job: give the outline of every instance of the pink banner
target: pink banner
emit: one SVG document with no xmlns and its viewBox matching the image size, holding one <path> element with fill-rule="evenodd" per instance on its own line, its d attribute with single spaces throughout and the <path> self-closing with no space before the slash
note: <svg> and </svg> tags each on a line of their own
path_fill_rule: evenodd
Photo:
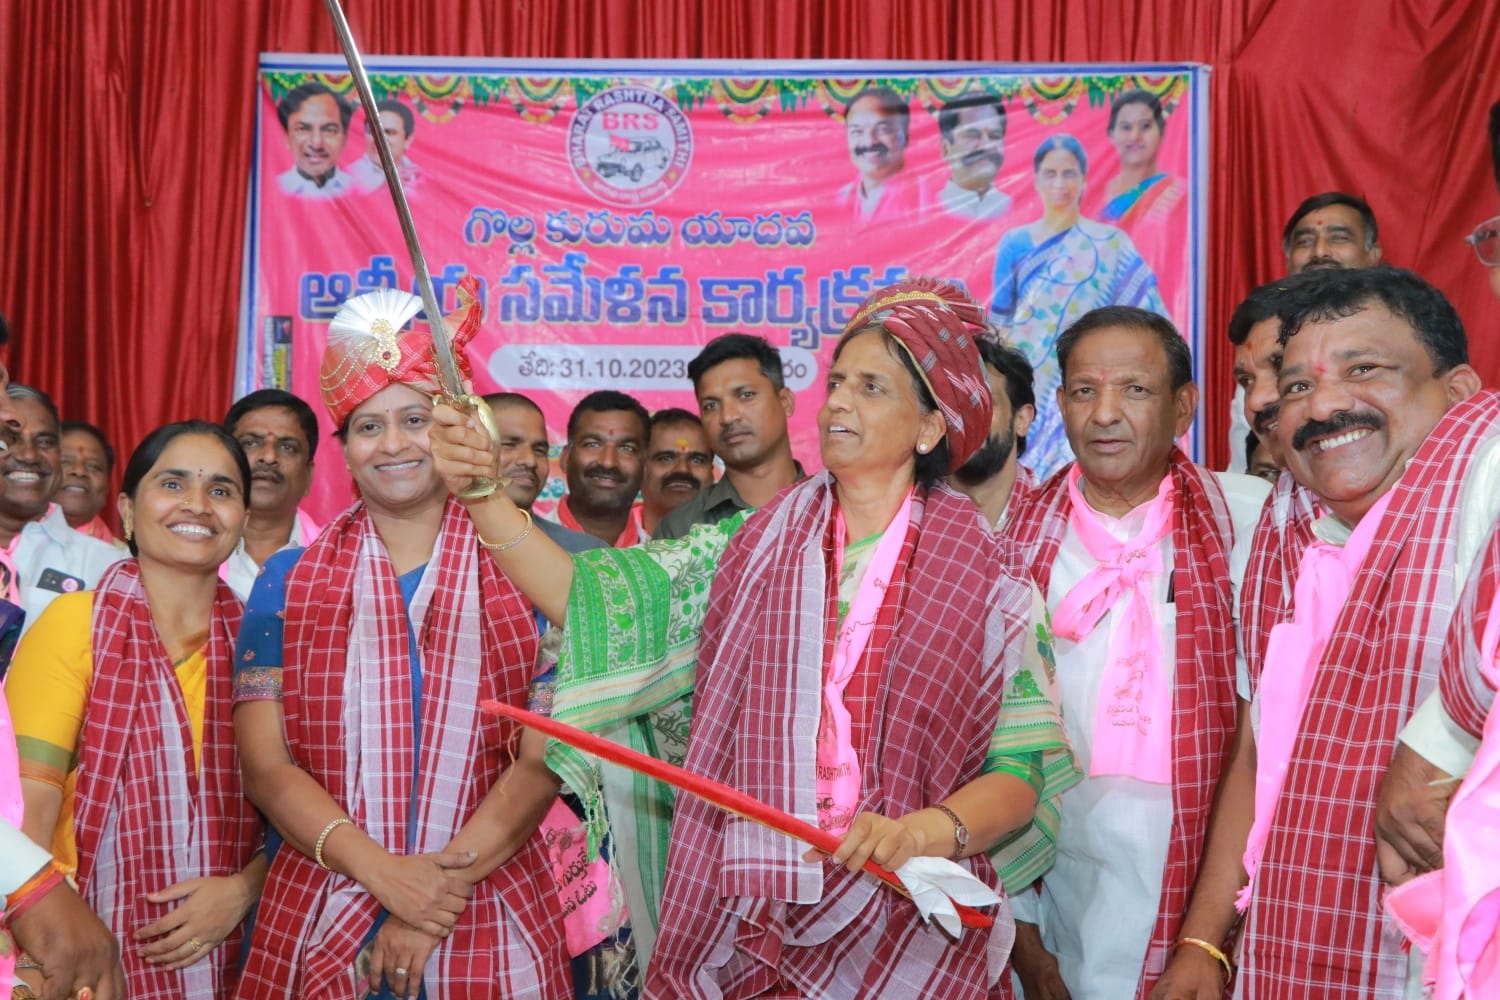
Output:
<svg viewBox="0 0 1500 1000">
<path fill-rule="evenodd" d="M 739 67 L 731 78 L 706 65 L 558 68 L 470 61 L 374 60 L 372 68 L 382 124 L 397 148 L 424 251 L 446 309 L 464 273 L 482 284 L 487 320 L 469 355 L 481 393 L 505 388 L 532 396 L 544 410 L 555 447 L 576 400 L 599 387 L 630 391 L 649 408 L 696 407 L 685 367 L 703 343 L 730 330 L 761 334 L 783 350 L 787 383 L 798 395 L 792 446 L 805 467 L 818 465 L 814 416 L 823 396 L 820 374 L 842 325 L 870 289 L 907 274 L 956 278 L 991 309 L 991 321 L 1037 365 L 1040 414 L 1025 461 L 1045 471 L 1067 458 L 1053 399 L 1057 381 L 1051 346 L 1060 330 L 1089 307 L 1111 303 L 1140 305 L 1169 315 L 1198 350 L 1205 76 L 1193 67 L 1053 67 L 1010 70 L 797 64 Z M 258 159 L 252 182 L 240 390 L 279 384 L 316 403 L 318 366 L 328 321 L 347 297 L 378 286 L 412 287 L 412 269 L 347 76 L 328 56 L 263 56 Z M 337 461 L 323 461 L 310 508 L 325 519 L 349 501 L 348 481 Z M 547 510 L 563 490 L 554 478 L 539 501 Z"/>
</svg>

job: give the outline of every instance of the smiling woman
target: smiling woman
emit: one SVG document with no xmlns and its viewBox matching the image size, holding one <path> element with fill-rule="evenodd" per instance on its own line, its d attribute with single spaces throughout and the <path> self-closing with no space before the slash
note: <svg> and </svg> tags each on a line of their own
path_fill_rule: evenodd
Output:
<svg viewBox="0 0 1500 1000">
<path fill-rule="evenodd" d="M 557 782 L 540 763 L 540 743 L 511 744 L 512 730 L 477 710 L 482 697 L 525 705 L 538 642 L 532 610 L 480 548 L 484 544 L 435 471 L 429 445 L 434 395 L 440 391 L 431 334 L 403 329 L 421 307 L 414 295 L 381 291 L 350 300 L 332 323 L 321 372 L 322 392 L 360 498 L 306 549 L 279 553 L 268 561 L 252 591 L 236 656 L 234 721 L 245 763 L 246 791 L 280 833 L 247 961 L 242 995 L 419 997 L 482 981 L 498 995 L 560 1000 L 568 994 L 566 962 L 546 854 L 535 831 L 557 794 Z M 481 318 L 475 302 L 451 335 L 459 359 Z"/>
<path fill-rule="evenodd" d="M 236 442 L 215 425 L 194 421 L 158 428 L 139 446 L 126 467 L 119 506 L 132 556 L 106 574 L 97 591 L 65 594 L 51 604 L 19 646 L 6 688 L 22 763 L 26 833 L 76 874 L 81 894 L 122 943 L 121 954 L 130 996 L 226 998 L 232 993 L 243 919 L 257 898 L 264 878 L 260 821 L 241 793 L 239 761 L 233 738 L 229 678 L 234 634 L 240 623 L 240 603 L 218 579 L 218 567 L 238 542 L 247 511 L 248 465 Z"/>
<path fill-rule="evenodd" d="M 1084 217 L 1079 203 L 1088 183 L 1089 160 L 1081 144 L 1070 134 L 1048 136 L 1036 149 L 1033 161 L 1036 189 L 1045 211 L 1040 219 L 1005 232 L 997 248 L 990 318 L 1010 344 L 1021 350 L 1035 369 L 1034 395 L 1041 403 L 1028 437 L 1028 449 L 1023 462 L 1043 479 L 1072 457 L 1059 413 L 1050 403 L 1062 381 L 1054 347 L 1060 334 L 1091 309 L 1114 304 L 1138 306 L 1164 316 L 1167 312 L 1158 290 L 1155 274 L 1123 230 Z"/>
</svg>

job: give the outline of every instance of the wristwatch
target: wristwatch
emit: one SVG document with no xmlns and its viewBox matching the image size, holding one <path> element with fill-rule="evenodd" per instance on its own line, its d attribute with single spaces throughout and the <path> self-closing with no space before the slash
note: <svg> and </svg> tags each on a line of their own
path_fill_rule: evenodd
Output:
<svg viewBox="0 0 1500 1000">
<path fill-rule="evenodd" d="M 964 856 L 969 841 L 969 830 L 956 813 L 945 805 L 938 804 L 933 807 L 946 815 L 954 823 L 954 831 L 955 849 L 950 859 L 956 861 Z"/>
</svg>

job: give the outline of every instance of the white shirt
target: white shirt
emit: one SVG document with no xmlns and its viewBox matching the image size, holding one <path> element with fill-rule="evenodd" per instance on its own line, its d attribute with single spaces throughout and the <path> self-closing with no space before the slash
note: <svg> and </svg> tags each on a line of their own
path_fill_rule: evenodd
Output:
<svg viewBox="0 0 1500 1000">
<path fill-rule="evenodd" d="M 17 828 L 0 818 L 0 896 L 7 895 L 19 888 L 51 860 L 51 853 L 35 843 Z"/>
<path fill-rule="evenodd" d="M 976 191 L 959 185 L 950 178 L 938 192 L 938 199 L 947 214 L 974 221 L 995 221 L 1008 214 L 1012 205 L 1012 196 L 992 187 L 983 191 Z"/>
<path fill-rule="evenodd" d="M 1055 956 L 1072 1000 L 1116 1000 L 1134 995 L 1157 916 L 1173 818 L 1172 787 L 1123 776 L 1089 777 L 1095 712 L 1110 640 L 1119 618 L 1114 609 L 1078 644 L 1058 637 L 1054 646 L 1066 731 L 1085 779 L 1062 795 L 1056 864 L 1043 879 L 1041 894 L 1022 892 L 1011 898 L 1017 919 L 1038 923 L 1046 947 Z M 1249 476 L 1214 473 L 1224 490 L 1235 532 L 1229 563 L 1235 605 L 1249 556 L 1254 527 L 1270 486 Z M 1097 564 L 1071 527 L 1065 533 L 1052 567 L 1047 605 L 1053 614 L 1066 596 Z M 1170 680 L 1175 673 L 1176 606 L 1167 599 L 1175 561 L 1170 534 L 1157 543 L 1164 570 L 1155 582 L 1152 609 Z M 1097 515 L 1113 536 L 1124 541 L 1139 534 L 1148 506 L 1143 504 L 1120 519 Z M 1246 669 L 1237 655 L 1237 674 Z"/>
<path fill-rule="evenodd" d="M 1246 452 L 1247 435 L 1253 430 L 1246 417 L 1244 408 L 1245 390 L 1242 386 L 1236 386 L 1230 405 L 1229 418 L 1230 427 L 1229 434 L 1229 451 L 1230 457 L 1228 471 L 1241 472 L 1245 471 L 1248 456 Z"/>
<path fill-rule="evenodd" d="M 1466 475 L 1459 507 L 1453 590 L 1456 599 L 1462 594 L 1491 529 L 1500 517 L 1500 437 L 1483 443 L 1477 451 Z M 1439 691 L 1433 691 L 1418 707 L 1399 736 L 1400 740 L 1432 764 L 1454 776 L 1467 775 L 1480 743 L 1449 717 L 1442 705 Z"/>
<path fill-rule="evenodd" d="M 289 195 L 315 199 L 324 199 L 338 197 L 353 189 L 354 183 L 350 174 L 335 165 L 332 175 L 321 187 L 312 179 L 298 171 L 295 167 L 279 175 L 278 181 L 281 191 Z"/>
<path fill-rule="evenodd" d="M 26 613 L 22 634 L 37 620 L 48 604 L 61 593 L 95 589 L 106 568 L 130 556 L 115 546 L 83 534 L 68 526 L 62 509 L 54 503 L 42 519 L 28 523 L 22 529 L 14 556 L 17 571 L 21 606 Z"/>
<path fill-rule="evenodd" d="M 379 162 L 363 155 L 349 170 L 349 174 L 358 188 L 365 191 L 382 190 L 386 188 L 387 184 L 383 168 Z M 403 154 L 397 162 L 398 174 L 402 182 L 403 191 L 408 193 L 424 179 L 418 166 L 407 155 Z"/>
<path fill-rule="evenodd" d="M 235 550 L 220 567 L 219 575 L 242 602 L 247 602 L 252 588 L 261 568 L 246 550 L 242 537 Z M 299 509 L 296 514 L 292 531 L 288 542 L 277 551 L 308 546 L 316 539 L 321 529 Z"/>
</svg>

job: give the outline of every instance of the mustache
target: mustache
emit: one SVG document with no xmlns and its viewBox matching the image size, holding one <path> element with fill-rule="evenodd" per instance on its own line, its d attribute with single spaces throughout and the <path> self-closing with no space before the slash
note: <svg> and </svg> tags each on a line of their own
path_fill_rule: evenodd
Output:
<svg viewBox="0 0 1500 1000">
<path fill-rule="evenodd" d="M 279 484 L 285 481 L 285 476 L 276 469 L 269 467 L 260 467 L 252 471 L 252 480 L 268 480 Z"/>
<path fill-rule="evenodd" d="M 1340 411 L 1328 419 L 1308 421 L 1298 428 L 1290 442 L 1294 450 L 1303 451 L 1313 439 L 1334 435 L 1353 429 L 1366 428 L 1379 431 L 1385 427 L 1385 420 L 1377 412 L 1357 413 L 1349 411 Z"/>
<path fill-rule="evenodd" d="M 1279 403 L 1272 403 L 1253 416 L 1252 425 L 1256 435 L 1263 437 L 1269 433 L 1273 424 L 1277 423 L 1279 416 Z"/>
<path fill-rule="evenodd" d="M 998 169 L 1003 163 L 1003 157 L 992 150 L 980 149 L 971 151 L 962 156 L 961 161 L 964 165 L 971 165 L 986 160 L 992 162 Z"/>
<path fill-rule="evenodd" d="M 867 145 L 859 146 L 855 147 L 854 152 L 855 156 L 861 156 L 869 154 L 887 155 L 890 151 L 890 147 L 882 143 L 874 143 Z"/>
<path fill-rule="evenodd" d="M 735 423 L 725 425 L 719 430 L 718 439 L 721 444 L 727 442 L 727 438 L 731 435 L 750 431 L 749 425 L 744 424 Z"/>
<path fill-rule="evenodd" d="M 597 463 L 593 463 L 584 467 L 583 472 L 584 477 L 604 478 L 611 479 L 622 485 L 627 482 L 627 478 L 621 470 L 615 467 L 607 466 Z"/>
<path fill-rule="evenodd" d="M 682 484 L 696 489 L 700 486 L 699 482 L 695 477 L 688 473 L 674 472 L 667 475 L 662 479 L 661 483 L 663 488 L 676 484 Z"/>
</svg>

